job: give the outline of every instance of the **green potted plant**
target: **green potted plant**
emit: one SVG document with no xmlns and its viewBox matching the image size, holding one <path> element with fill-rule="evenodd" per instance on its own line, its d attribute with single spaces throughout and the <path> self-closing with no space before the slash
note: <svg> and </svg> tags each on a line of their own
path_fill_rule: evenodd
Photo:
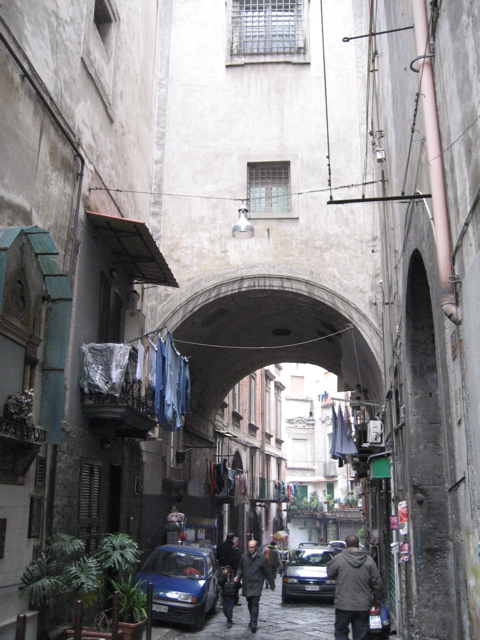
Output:
<svg viewBox="0 0 480 640">
<path fill-rule="evenodd" d="M 118 592 L 119 596 L 119 630 L 122 630 L 124 640 L 141 640 L 147 619 L 147 595 L 140 583 L 136 582 L 133 575 L 121 576 L 118 580 L 111 580 L 111 584 L 114 590 Z"/>
<path fill-rule="evenodd" d="M 49 632 L 51 638 L 53 628 L 57 634 L 71 627 L 71 622 L 63 623 L 62 619 L 70 619 L 74 602 L 81 600 L 87 614 L 86 619 L 92 623 L 96 612 L 111 612 L 112 594 L 114 590 L 119 591 L 119 601 L 133 593 L 133 578 L 140 556 L 137 543 L 129 536 L 123 533 L 106 534 L 101 540 L 98 549 L 90 554 L 86 554 L 86 545 L 84 541 L 64 533 L 57 533 L 49 539 L 41 556 L 29 565 L 22 576 L 20 592 L 28 597 L 30 604 L 39 610 L 40 625 L 43 638 Z M 137 606 L 133 609 L 139 611 L 138 603 L 145 602 L 136 622 L 144 623 L 146 616 L 146 595 L 143 601 L 139 592 L 135 592 Z M 135 585 L 140 592 L 140 585 Z"/>
<path fill-rule="evenodd" d="M 86 608 L 97 602 L 100 586 L 101 569 L 96 559 L 85 555 L 86 546 L 84 541 L 64 533 L 57 533 L 49 538 L 41 555 L 28 566 L 21 578 L 20 595 L 27 597 L 31 606 L 39 611 L 39 630 L 41 637 L 46 637 L 47 633 L 59 634 L 71 625 L 69 623 L 61 623 L 61 616 L 67 617 L 70 613 L 72 603 L 80 599 Z"/>
</svg>

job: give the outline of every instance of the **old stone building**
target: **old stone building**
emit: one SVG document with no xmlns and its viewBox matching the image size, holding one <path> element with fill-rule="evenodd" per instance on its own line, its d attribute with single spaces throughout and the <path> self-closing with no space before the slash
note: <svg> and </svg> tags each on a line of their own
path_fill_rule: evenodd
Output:
<svg viewBox="0 0 480 640">
<path fill-rule="evenodd" d="M 2 418 L 0 508 L 0 617 L 6 619 L 27 608 L 16 596 L 20 573 L 49 531 L 63 529 L 83 536 L 92 548 L 100 533 L 118 528 L 139 537 L 145 550 L 162 541 L 160 524 L 178 498 L 196 517 L 215 518 L 219 502 L 205 493 L 205 450 L 219 447 L 222 404 L 240 380 L 279 363 L 306 362 L 333 372 L 349 392 L 361 453 L 350 461 L 364 492 L 368 544 L 374 546 L 399 634 L 406 638 L 478 638 L 480 624 L 478 550 L 478 268 L 478 7 L 467 0 L 401 3 L 354 0 L 191 0 L 136 4 L 127 0 L 90 0 L 57 3 L 14 0 L 1 6 L 0 253 L 1 333 L 0 406 L 27 387 L 34 389 L 33 412 L 26 424 L 4 409 Z M 103 403 L 80 389 L 83 343 L 122 343 L 154 330 L 155 337 L 168 329 L 191 367 L 191 409 L 178 432 L 159 432 L 147 394 L 128 396 L 136 385 L 123 385 L 120 402 Z M 240 211 L 244 233 L 231 235 Z M 188 465 L 175 455 L 190 448 Z"/>
<path fill-rule="evenodd" d="M 145 403 L 132 403 L 133 390 L 124 389 L 115 403 L 105 406 L 97 404 L 95 394 L 85 394 L 78 383 L 82 373 L 82 343 L 122 342 L 146 331 L 133 291 L 141 292 L 140 284 L 177 286 L 173 276 L 146 224 L 149 217 L 149 198 L 126 190 L 151 190 L 157 49 L 160 8 L 147 2 L 139 12 L 131 1 L 87 0 L 80 2 L 21 2 L 2 3 L 0 10 L 0 147 L 2 161 L 0 171 L 0 414 L 0 634 L 14 638 L 16 614 L 29 608 L 18 592 L 21 574 L 52 531 L 62 531 L 83 537 L 91 550 L 102 533 L 121 530 L 138 537 L 140 528 L 142 456 L 139 441 L 155 433 L 156 424 Z M 125 193 L 107 192 L 105 186 L 123 186 Z M 28 633 L 32 638 L 35 613 L 29 614 Z"/>
</svg>

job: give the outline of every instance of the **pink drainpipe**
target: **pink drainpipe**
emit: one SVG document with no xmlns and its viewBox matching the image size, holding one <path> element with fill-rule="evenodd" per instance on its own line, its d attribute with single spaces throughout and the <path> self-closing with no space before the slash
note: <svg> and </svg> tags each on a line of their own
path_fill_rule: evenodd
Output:
<svg viewBox="0 0 480 640">
<path fill-rule="evenodd" d="M 432 65 L 432 58 L 427 56 L 431 55 L 429 40 L 427 12 L 425 0 L 413 0 L 414 28 L 415 33 L 418 59 L 417 63 L 422 76 L 421 93 L 424 97 L 423 104 L 424 122 L 431 188 L 433 212 L 433 218 L 436 242 L 437 258 L 442 309 L 449 319 L 457 325 L 461 320 L 461 310 L 456 303 L 455 287 L 451 279 L 453 275 L 452 255 L 442 158 Z"/>
</svg>

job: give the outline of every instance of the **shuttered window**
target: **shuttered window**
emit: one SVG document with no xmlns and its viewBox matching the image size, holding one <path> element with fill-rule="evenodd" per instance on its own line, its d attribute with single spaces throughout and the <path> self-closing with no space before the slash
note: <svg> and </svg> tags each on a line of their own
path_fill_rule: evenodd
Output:
<svg viewBox="0 0 480 640">
<path fill-rule="evenodd" d="M 119 293 L 105 274 L 101 272 L 100 277 L 100 291 L 99 312 L 98 343 L 118 343 L 122 341 L 122 337 L 121 332 L 122 328 L 123 302 Z"/>
<path fill-rule="evenodd" d="M 85 540 L 87 544 L 87 551 L 92 551 L 97 549 L 100 532 L 100 491 L 101 469 L 101 463 L 89 460 L 84 460 L 81 464 L 80 493 L 79 518 L 79 537 Z"/>
</svg>

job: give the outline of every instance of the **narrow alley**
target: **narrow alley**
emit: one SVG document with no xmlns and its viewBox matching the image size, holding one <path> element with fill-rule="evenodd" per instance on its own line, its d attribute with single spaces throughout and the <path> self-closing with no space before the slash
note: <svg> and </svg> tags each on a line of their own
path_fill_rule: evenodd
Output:
<svg viewBox="0 0 480 640">
<path fill-rule="evenodd" d="M 281 578 L 277 576 L 275 592 L 264 588 L 260 602 L 259 628 L 254 636 L 248 627 L 249 615 L 245 598 L 240 598 L 241 606 L 234 609 L 234 623 L 231 629 L 226 629 L 226 619 L 219 604 L 215 614 L 208 617 L 204 629 L 196 632 L 181 626 L 167 630 L 164 626 L 153 626 L 152 631 L 152 640 L 210 640 L 214 638 L 230 640 L 245 640 L 253 638 L 257 640 L 266 640 L 273 637 L 277 640 L 326 640 L 333 640 L 334 610 L 333 604 L 301 601 L 284 605 L 281 600 Z"/>
</svg>

